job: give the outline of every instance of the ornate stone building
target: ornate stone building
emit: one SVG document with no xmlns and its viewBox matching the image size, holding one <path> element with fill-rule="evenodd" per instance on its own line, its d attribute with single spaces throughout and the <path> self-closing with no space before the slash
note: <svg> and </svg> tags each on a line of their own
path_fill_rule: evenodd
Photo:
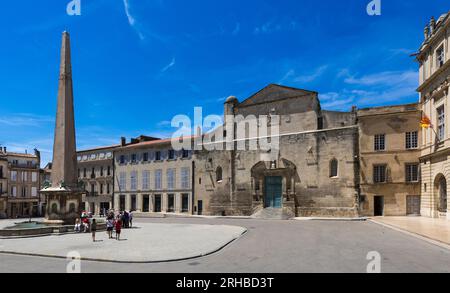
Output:
<svg viewBox="0 0 450 293">
<path fill-rule="evenodd" d="M 7 215 L 7 209 L 8 189 L 8 161 L 6 155 L 6 148 L 0 148 L 0 218 L 5 218 Z"/>
<path fill-rule="evenodd" d="M 5 187 L 2 187 L 3 191 L 2 201 L 5 206 L 6 203 L 6 211 L 7 217 L 12 218 L 35 216 L 41 216 L 41 212 L 39 207 L 40 203 L 39 193 L 40 187 L 40 178 L 39 174 L 40 170 L 40 153 L 36 149 L 34 154 L 7 152 L 6 147 L 0 155 L 0 166 L 3 166 L 3 179 L 0 180 Z M 5 165 L 5 158 L 7 162 L 7 169 L 4 169 Z"/>
<path fill-rule="evenodd" d="M 115 157 L 114 161 L 115 167 L 114 208 L 121 211 L 128 210 L 145 213 L 180 213 L 193 214 L 193 201 L 192 178 L 193 170 L 192 151 L 176 151 L 172 149 L 171 140 L 162 140 L 150 137 L 142 136 L 127 143 L 123 137 L 121 146 L 114 150 Z"/>
<path fill-rule="evenodd" d="M 280 116 L 279 122 L 272 121 L 268 124 L 279 123 L 279 150 L 271 150 L 271 155 L 262 150 L 238 150 L 210 151 L 204 150 L 195 152 L 195 209 L 209 215 L 242 215 L 263 214 L 272 210 L 282 211 L 281 217 L 304 216 L 330 216 L 353 217 L 358 215 L 358 129 L 356 123 L 356 112 L 335 112 L 322 110 L 316 92 L 275 85 L 270 85 L 240 103 L 235 97 L 230 97 L 225 104 L 225 115 L 249 117 L 263 115 L 270 117 Z M 204 136 L 209 141 L 214 141 L 214 136 L 222 136 L 237 143 L 237 131 L 229 131 L 238 126 L 227 127 L 226 122 L 224 127 Z M 252 137 L 245 136 L 250 141 Z"/>
<path fill-rule="evenodd" d="M 420 94 L 420 106 L 424 116 L 426 115 L 432 122 L 432 127 L 424 130 L 422 134 L 421 159 L 422 194 L 421 215 L 431 217 L 450 218 L 448 199 L 448 187 L 450 176 L 450 137 L 449 133 L 450 117 L 449 113 L 450 101 L 449 89 L 450 77 L 450 13 L 445 13 L 435 21 L 433 17 L 424 30 L 425 39 L 417 54 L 417 60 L 420 66 L 419 88 L 417 90 Z"/>
<path fill-rule="evenodd" d="M 419 127 L 420 115 L 417 104 L 371 108 L 358 110 L 360 165 L 360 184 L 361 188 L 360 207 L 360 214 L 366 216 L 393 216 L 420 215 L 420 176 L 419 165 L 421 134 Z"/>
<path fill-rule="evenodd" d="M 113 207 L 114 181 L 114 149 L 120 145 L 115 146 L 101 147 L 77 152 L 78 170 L 78 175 L 79 181 L 83 182 L 85 193 L 83 197 L 84 208 L 87 212 L 91 212 L 97 215 L 102 214 Z"/>
</svg>

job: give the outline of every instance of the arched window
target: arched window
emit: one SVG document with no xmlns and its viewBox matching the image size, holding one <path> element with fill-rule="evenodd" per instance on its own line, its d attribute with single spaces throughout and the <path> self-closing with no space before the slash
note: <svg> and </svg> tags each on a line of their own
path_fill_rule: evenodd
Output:
<svg viewBox="0 0 450 293">
<path fill-rule="evenodd" d="M 222 182 L 223 178 L 223 174 L 222 174 L 223 172 L 221 167 L 219 166 L 216 170 L 216 181 L 218 182 Z"/>
<path fill-rule="evenodd" d="M 58 213 L 58 205 L 55 203 L 53 203 L 51 207 L 51 213 L 56 214 Z"/>
<path fill-rule="evenodd" d="M 70 203 L 69 206 L 69 212 L 71 213 L 75 213 L 76 211 L 76 207 L 75 203 Z"/>
<path fill-rule="evenodd" d="M 338 161 L 336 159 L 332 159 L 334 160 L 331 160 L 330 165 L 330 178 L 334 178 L 338 177 Z"/>
<path fill-rule="evenodd" d="M 444 177 L 442 177 L 439 182 L 439 198 L 440 196 L 439 205 L 439 209 L 437 209 L 441 212 L 447 212 L 447 185 L 446 178 Z"/>
</svg>

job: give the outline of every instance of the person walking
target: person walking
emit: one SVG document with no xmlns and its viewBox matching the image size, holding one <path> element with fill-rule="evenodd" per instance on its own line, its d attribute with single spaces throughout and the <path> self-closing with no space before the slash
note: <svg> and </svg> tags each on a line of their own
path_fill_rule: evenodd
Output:
<svg viewBox="0 0 450 293">
<path fill-rule="evenodd" d="M 76 233 L 80 233 L 81 231 L 81 223 L 79 218 L 77 218 L 75 222 L 74 231 Z"/>
<path fill-rule="evenodd" d="M 97 225 L 96 219 L 94 219 L 92 220 L 91 229 L 93 242 L 96 242 L 95 237 L 96 237 Z"/>
<path fill-rule="evenodd" d="M 109 239 L 112 239 L 113 238 L 112 234 L 113 236 L 113 231 L 115 223 L 114 218 L 110 218 L 112 217 L 108 218 L 107 223 L 106 221 L 107 229 L 107 233 L 109 237 Z"/>
<path fill-rule="evenodd" d="M 115 223 L 116 236 L 116 240 L 120 240 L 121 231 L 122 227 L 122 222 L 123 221 L 119 220 Z"/>
<path fill-rule="evenodd" d="M 129 228 L 132 228 L 133 224 L 133 214 L 131 210 L 129 213 Z"/>
</svg>

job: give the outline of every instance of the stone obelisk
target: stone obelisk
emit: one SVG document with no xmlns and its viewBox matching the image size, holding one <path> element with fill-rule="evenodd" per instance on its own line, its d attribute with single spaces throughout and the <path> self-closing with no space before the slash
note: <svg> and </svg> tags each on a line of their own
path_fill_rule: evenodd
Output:
<svg viewBox="0 0 450 293">
<path fill-rule="evenodd" d="M 62 38 L 61 57 L 56 119 L 54 138 L 51 185 L 40 192 L 46 196 L 46 221 L 68 224 L 73 224 L 76 218 L 80 217 L 82 198 L 82 191 L 78 185 L 76 147 L 75 128 L 72 75 L 71 61 L 70 38 L 69 33 L 64 32 Z"/>
</svg>

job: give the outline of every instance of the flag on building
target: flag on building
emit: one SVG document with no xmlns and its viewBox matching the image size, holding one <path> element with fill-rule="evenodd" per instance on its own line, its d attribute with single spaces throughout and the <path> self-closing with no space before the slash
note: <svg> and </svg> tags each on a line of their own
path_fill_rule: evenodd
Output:
<svg viewBox="0 0 450 293">
<path fill-rule="evenodd" d="M 422 129 L 426 129 L 433 128 L 431 121 L 425 114 L 423 114 L 420 122 L 420 125 Z"/>
</svg>

